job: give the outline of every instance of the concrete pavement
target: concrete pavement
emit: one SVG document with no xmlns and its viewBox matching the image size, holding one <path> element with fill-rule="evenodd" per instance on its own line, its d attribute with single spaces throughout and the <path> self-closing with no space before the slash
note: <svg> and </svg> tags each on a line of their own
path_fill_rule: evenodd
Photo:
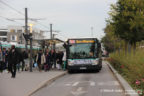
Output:
<svg viewBox="0 0 144 96">
<path fill-rule="evenodd" d="M 52 81 L 56 79 L 61 76 L 65 75 L 68 72 L 64 71 L 53 70 L 46 72 L 33 71 L 35 72 L 29 72 L 27 71 L 18 73 L 18 71 L 15 79 L 11 78 L 11 74 L 9 73 L 0 73 L 0 96 L 27 96 L 31 95 L 31 94 L 47 84 Z"/>
<path fill-rule="evenodd" d="M 126 96 L 126 95 L 120 84 L 114 76 L 113 74 L 106 63 L 104 61 L 103 63 L 103 67 L 101 71 L 97 73 L 90 73 L 92 72 L 84 73 L 80 73 L 68 74 L 58 79 L 54 82 L 50 84 L 50 85 L 43 88 L 32 95 L 33 96 Z"/>
</svg>

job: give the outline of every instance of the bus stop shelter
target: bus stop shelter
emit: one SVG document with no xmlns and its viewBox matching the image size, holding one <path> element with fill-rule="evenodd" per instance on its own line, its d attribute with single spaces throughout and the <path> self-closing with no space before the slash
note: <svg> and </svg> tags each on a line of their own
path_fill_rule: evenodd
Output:
<svg viewBox="0 0 144 96">
<path fill-rule="evenodd" d="M 64 41 L 57 38 L 53 38 L 55 39 L 42 39 L 32 40 L 35 41 L 40 45 L 42 49 L 49 48 L 55 50 L 55 45 L 60 43 L 64 43 Z"/>
</svg>

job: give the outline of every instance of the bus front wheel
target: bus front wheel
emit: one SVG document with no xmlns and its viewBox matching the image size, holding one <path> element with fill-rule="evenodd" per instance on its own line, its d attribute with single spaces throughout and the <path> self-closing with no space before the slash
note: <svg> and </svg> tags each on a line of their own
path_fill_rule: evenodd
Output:
<svg viewBox="0 0 144 96">
<path fill-rule="evenodd" d="M 68 73 L 71 74 L 72 72 L 72 70 L 68 70 Z"/>
</svg>

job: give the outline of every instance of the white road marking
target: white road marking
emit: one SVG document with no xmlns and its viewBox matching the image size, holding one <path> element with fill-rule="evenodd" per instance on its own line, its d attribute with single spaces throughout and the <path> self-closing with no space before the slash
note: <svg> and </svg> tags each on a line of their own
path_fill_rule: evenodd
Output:
<svg viewBox="0 0 144 96">
<path fill-rule="evenodd" d="M 67 86 L 71 86 L 71 84 L 64 84 Z"/>
<path fill-rule="evenodd" d="M 83 87 L 79 87 L 77 90 L 77 92 L 78 92 L 82 91 Z"/>
<path fill-rule="evenodd" d="M 86 93 L 87 93 L 87 91 L 83 91 L 83 87 L 78 87 L 76 91 L 71 91 L 71 92 L 74 96 L 78 96 L 83 94 Z"/>
<path fill-rule="evenodd" d="M 79 83 L 80 82 L 76 82 L 71 86 L 77 86 Z"/>
<path fill-rule="evenodd" d="M 98 85 L 101 86 L 105 86 L 103 85 L 108 86 L 119 86 L 120 85 L 118 81 L 110 81 L 106 82 L 99 82 Z"/>
<path fill-rule="evenodd" d="M 95 82 L 91 81 L 90 82 L 90 86 L 95 86 L 96 85 Z"/>
<path fill-rule="evenodd" d="M 95 86 L 97 84 L 93 81 L 78 81 L 80 82 L 76 82 L 72 83 L 73 82 L 69 83 L 71 82 L 65 84 L 65 86 L 74 86 L 72 87 L 77 86 L 79 85 L 77 84 L 89 84 L 91 86 Z"/>
</svg>

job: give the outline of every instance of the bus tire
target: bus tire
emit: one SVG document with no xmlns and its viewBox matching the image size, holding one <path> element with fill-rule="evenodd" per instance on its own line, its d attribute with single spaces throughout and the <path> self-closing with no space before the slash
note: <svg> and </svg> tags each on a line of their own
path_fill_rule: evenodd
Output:
<svg viewBox="0 0 144 96">
<path fill-rule="evenodd" d="M 72 70 L 68 70 L 68 73 L 71 74 L 72 72 Z"/>
<path fill-rule="evenodd" d="M 99 69 L 94 72 L 99 72 L 100 70 Z"/>
</svg>

